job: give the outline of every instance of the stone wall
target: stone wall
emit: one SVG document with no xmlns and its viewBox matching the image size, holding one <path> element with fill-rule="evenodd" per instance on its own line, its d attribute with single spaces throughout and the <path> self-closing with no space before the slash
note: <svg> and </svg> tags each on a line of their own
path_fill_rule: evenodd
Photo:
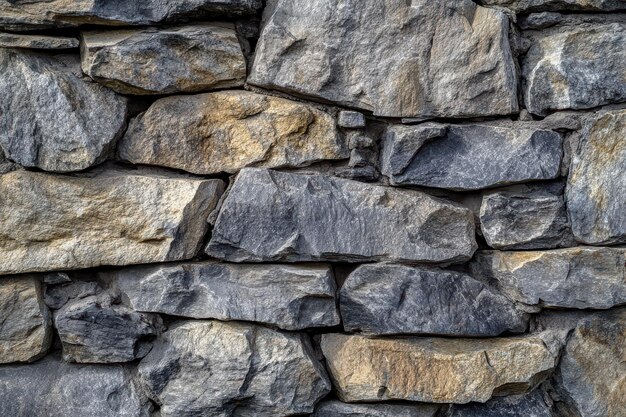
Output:
<svg viewBox="0 0 626 417">
<path fill-rule="evenodd" d="M 626 2 L 620 0 L 88 0 L 0 0 L 0 417 L 181 417 L 310 415 L 324 417 L 626 417 L 626 306 L 626 238 Z"/>
</svg>

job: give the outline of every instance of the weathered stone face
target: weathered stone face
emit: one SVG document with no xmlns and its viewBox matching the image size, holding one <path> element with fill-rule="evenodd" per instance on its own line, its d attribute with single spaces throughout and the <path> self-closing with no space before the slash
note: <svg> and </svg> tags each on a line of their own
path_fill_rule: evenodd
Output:
<svg viewBox="0 0 626 417">
<path fill-rule="evenodd" d="M 20 276 L 18 277 L 0 279 L 0 364 L 15 362 L 32 362 L 47 353 L 52 337 L 52 332 L 50 320 L 50 314 L 44 302 L 40 280 L 36 277 Z M 2 387 L 2 382 L 0 378 L 0 387 Z"/>
<path fill-rule="evenodd" d="M 162 417 L 201 415 L 233 415 L 236 409 L 236 414 L 244 416 L 275 417 L 296 414 L 311 413 L 316 402 L 330 391 L 330 385 L 323 367 L 312 355 L 312 349 L 305 335 L 279 332 L 255 325 L 214 321 L 189 321 L 171 326 L 148 355 L 139 363 L 139 374 L 152 399 L 161 405 Z"/>
<path fill-rule="evenodd" d="M 623 194 L 626 189 L 626 143 L 626 110 L 617 110 L 600 115 L 588 126 L 579 147 L 572 160 L 566 193 L 568 210 L 572 225 L 572 229 L 576 239 L 584 243 L 596 245 L 626 243 L 626 199 Z"/>
<path fill-rule="evenodd" d="M 553 417 L 557 416 L 552 411 L 552 407 L 546 403 L 543 393 L 538 389 L 526 395 L 508 397 L 493 399 L 484 404 L 478 404 L 456 405 L 450 410 L 449 417 Z"/>
<path fill-rule="evenodd" d="M 564 308 L 596 308 L 603 309 L 626 303 L 626 250 L 607 248 L 579 248 L 545 251 L 531 251 L 511 252 L 483 251 L 477 252 L 475 260 L 471 265 L 474 277 L 489 280 L 511 299 L 529 305 Z"/>
<path fill-rule="evenodd" d="M 335 304 L 336 285 L 330 265 L 253 265 L 204 262 L 129 268 L 112 274 L 108 277 L 127 299 L 133 310 L 196 318 L 214 318 L 222 320 L 237 320 L 254 321 L 271 324 L 287 330 L 338 325 L 340 320 Z"/>
<path fill-rule="evenodd" d="M 582 11 L 609 11 L 626 10 L 626 5 L 623 0 L 482 0 L 482 4 L 489 6 L 499 6 L 508 8 L 516 12 L 521 13 L 536 11 L 556 10 L 563 11 L 579 10 Z"/>
<path fill-rule="evenodd" d="M 135 163 L 157 165 L 185 170 L 196 174 L 233 173 L 247 166 L 280 167 L 307 165 L 319 160 L 348 159 L 349 153 L 345 140 L 337 132 L 334 119 L 330 115 L 311 106 L 279 98 L 243 91 L 229 91 L 189 96 L 170 97 L 158 100 L 147 111 L 132 121 L 126 134 L 119 144 L 118 153 L 122 159 Z"/>
<path fill-rule="evenodd" d="M 461 190 L 471 190 L 536 180 L 552 179 L 558 177 L 562 152 L 561 137 L 557 133 L 547 130 L 524 128 L 514 128 L 484 125 L 445 125 L 429 123 L 413 126 L 394 125 L 388 128 L 382 138 L 381 172 L 389 177 L 393 185 L 412 185 Z"/>
<path fill-rule="evenodd" d="M 54 356 L 50 356 L 27 366 L 0 366 L 0 416 L 31 416 L 35 417 L 52 416 L 76 416 L 109 417 L 113 415 L 121 417 L 149 417 L 151 408 L 147 398 L 135 384 L 131 375 L 131 369 L 123 366 L 85 365 L 69 364 Z"/>
<path fill-rule="evenodd" d="M 73 56 L 57 57 L 12 49 L 0 49 L 0 89 L 3 93 L 3 98 L 0 102 L 0 144 L 9 158 L 26 167 L 34 167 L 49 171 L 65 172 L 82 170 L 103 161 L 107 156 L 125 127 L 126 109 L 126 100 L 100 85 L 81 79 L 79 63 Z"/>
<path fill-rule="evenodd" d="M 312 417 L 435 417 L 439 409 L 438 405 L 400 405 L 378 404 L 349 404 L 338 401 L 325 401 L 318 405 Z"/>
<path fill-rule="evenodd" d="M 253 68 L 248 81 L 252 84 L 314 97 L 365 110 L 373 111 L 375 115 L 394 117 L 469 117 L 490 114 L 508 114 L 517 111 L 515 71 L 508 40 L 508 20 L 502 12 L 478 6 L 469 0 L 448 1 L 440 0 L 370 0 L 355 2 L 340 0 L 325 2 L 302 0 L 278 0 L 266 10 L 264 26 L 256 52 Z"/>
<path fill-rule="evenodd" d="M 214 257 L 234 262 L 285 261 L 289 262 L 310 261 L 333 261 L 357 262 L 365 259 L 414 262 L 450 262 L 466 260 L 471 257 L 476 247 L 472 212 L 463 207 L 439 200 L 421 192 L 399 190 L 319 175 L 303 175 L 249 168 L 241 171 L 223 204 L 206 251 Z"/>
<path fill-rule="evenodd" d="M 626 354 L 626 309 L 620 309 L 583 319 L 576 328 L 569 339 L 559 366 L 556 379 L 559 392 L 581 417 L 618 417 L 622 416 L 626 407 Z"/>
<path fill-rule="evenodd" d="M 163 29 L 151 28 L 132 30 L 100 31 L 82 32 L 82 68 L 85 73 L 98 82 L 122 94 L 168 94 L 180 92 L 195 92 L 211 89 L 243 86 L 246 74 L 246 63 L 233 24 L 223 23 L 213 23 L 182 26 Z"/>
<path fill-rule="evenodd" d="M 331 376 L 340 398 L 347 402 L 378 401 L 396 399 L 440 403 L 466 403 L 472 401 L 484 402 L 494 396 L 525 392 L 543 380 L 555 365 L 557 350 L 549 348 L 539 336 L 529 336 L 517 338 L 477 339 L 404 338 L 394 339 L 376 339 L 338 334 L 323 334 L 321 346 Z"/>
<path fill-rule="evenodd" d="M 511 302 L 482 283 L 465 274 L 435 269 L 415 268 L 399 265 L 362 265 L 351 273 L 341 289 L 340 304 L 344 327 L 348 331 L 358 330 L 371 334 L 432 334 L 454 336 L 496 336 L 504 332 L 525 332 L 527 325 L 528 317 L 517 311 Z"/>
<path fill-rule="evenodd" d="M 51 175 L 25 171 L 15 171 L 0 176 L 0 253 L 0 274 L 7 274 L 40 271 L 86 268 L 101 265 L 119 265 L 187 259 L 195 256 L 208 227 L 206 220 L 223 190 L 223 182 L 219 180 L 204 180 L 181 177 L 166 177 L 134 171 L 110 171 L 91 177 L 75 177 Z"/>
<path fill-rule="evenodd" d="M 542 115 L 554 110 L 569 109 L 585 109 L 626 100 L 626 74 L 623 70 L 623 63 L 626 59 L 626 50 L 623 46 L 626 42 L 626 23 L 608 23 L 606 24 L 583 24 L 570 27 L 557 27 L 543 31 L 533 37 L 532 45 L 523 61 L 523 72 L 525 84 L 524 94 L 526 106 L 531 113 Z"/>
<path fill-rule="evenodd" d="M 5 48 L 13 48 L 36 49 L 48 50 L 63 49 L 69 49 L 78 48 L 80 42 L 76 38 L 52 36 L 5 33 L 0 33 L 0 47 Z"/>
<path fill-rule="evenodd" d="M 11 30 L 19 30 L 38 29 L 52 27 L 69 27 L 95 23 L 105 25 L 147 25 L 159 22 L 196 18 L 232 16 L 251 14 L 261 8 L 262 0 L 187 0 L 183 2 L 176 0 L 147 0 L 140 2 L 125 0 L 118 1 L 94 0 L 35 0 L 26 2 L 9 0 L 0 0 L 0 28 Z"/>
</svg>

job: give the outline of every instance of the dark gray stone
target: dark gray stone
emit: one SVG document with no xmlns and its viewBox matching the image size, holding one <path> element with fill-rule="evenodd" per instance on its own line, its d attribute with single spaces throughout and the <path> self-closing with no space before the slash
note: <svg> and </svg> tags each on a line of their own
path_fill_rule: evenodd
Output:
<svg viewBox="0 0 626 417">
<path fill-rule="evenodd" d="M 515 183 L 556 178 L 559 174 L 562 150 L 560 135 L 552 131 L 529 128 L 525 125 L 518 127 L 483 125 L 445 125 L 429 123 L 415 126 L 394 125 L 387 129 L 382 139 L 381 172 L 389 177 L 393 185 L 411 185 L 460 190 L 473 190 Z"/>
<path fill-rule="evenodd" d="M 366 123 L 364 115 L 362 113 L 354 111 L 340 111 L 338 117 L 338 126 L 345 128 L 354 129 L 366 128 Z"/>
<path fill-rule="evenodd" d="M 336 401 L 326 401 L 319 404 L 311 417 L 435 417 L 440 407 L 441 406 L 431 404 L 401 405 L 379 404 L 350 404 L 341 402 Z"/>
<path fill-rule="evenodd" d="M 508 8 L 518 13 L 526 13 L 530 12 L 555 10 L 562 11 L 611 11 L 626 10 L 626 3 L 622 0 L 481 0 L 482 4 L 490 6 L 498 6 Z"/>
<path fill-rule="evenodd" d="M 543 12 L 539 13 L 533 13 L 521 19 L 519 23 L 522 29 L 544 29 L 553 26 L 557 24 L 561 21 L 563 17 L 560 13 L 550 12 Z"/>
<path fill-rule="evenodd" d="M 528 394 L 520 396 L 513 396 L 494 399 L 482 404 L 476 403 L 465 405 L 454 405 L 451 409 L 448 417 L 549 417 L 556 417 L 552 410 L 552 406 L 547 403 L 541 390 L 537 389 Z"/>
<path fill-rule="evenodd" d="M 417 268 L 399 265 L 362 265 L 349 275 L 340 291 L 340 307 L 345 331 L 361 331 L 368 334 L 384 335 L 389 334 L 427 334 L 453 336 L 497 336 L 505 332 L 523 333 L 528 326 L 528 316 L 516 310 L 512 302 L 480 282 L 465 274 L 435 269 Z"/>
<path fill-rule="evenodd" d="M 440 200 L 420 192 L 370 185 L 359 182 L 320 175 L 302 175 L 261 169 L 247 168 L 240 172 L 222 206 L 206 251 L 211 256 L 233 262 L 304 261 L 339 261 L 352 262 L 380 260 L 414 262 L 454 262 L 470 259 L 476 247 L 472 212 L 461 206 Z"/>
</svg>

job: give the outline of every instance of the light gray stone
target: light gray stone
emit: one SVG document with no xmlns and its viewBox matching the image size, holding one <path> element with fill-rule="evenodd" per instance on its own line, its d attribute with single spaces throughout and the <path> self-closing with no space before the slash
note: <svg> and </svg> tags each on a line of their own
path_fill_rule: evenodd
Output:
<svg viewBox="0 0 626 417">
<path fill-rule="evenodd" d="M 544 115 L 554 110 L 571 109 L 585 109 L 608 104 L 626 101 L 626 73 L 623 69 L 623 64 L 626 60 L 626 23 L 617 22 L 602 24 L 584 24 L 547 29 L 532 36 L 532 46 L 523 60 L 522 68 L 524 79 L 524 97 L 527 109 L 533 114 Z"/>
<path fill-rule="evenodd" d="M 198 174 L 233 173 L 247 166 L 278 167 L 296 167 L 305 166 L 317 161 L 345 159 L 349 156 L 346 141 L 337 131 L 334 118 L 327 113 L 308 105 L 284 99 L 245 91 L 226 91 L 188 96 L 174 96 L 158 100 L 144 113 L 133 120 L 118 147 L 119 158 L 133 163 L 156 165 L 179 169 Z"/>
<path fill-rule="evenodd" d="M 262 33 L 255 54 L 254 64 L 248 82 L 255 85 L 313 97 L 372 112 L 376 115 L 392 117 L 467 117 L 515 113 L 518 109 L 515 70 L 508 39 L 509 22 L 505 14 L 497 10 L 481 7 L 469 0 L 446 1 L 442 0 L 365 0 L 361 1 L 335 0 L 324 2 L 304 0 L 278 0 L 266 8 Z"/>
<path fill-rule="evenodd" d="M 151 312 L 194 318 L 213 318 L 221 320 L 236 320 L 253 321 L 275 325 L 286 330 L 290 330 L 339 325 L 339 317 L 335 303 L 336 287 L 331 267 L 326 265 L 254 265 L 202 262 L 129 268 L 107 275 L 105 279 L 111 280 L 112 284 L 121 291 L 131 307 L 136 311 Z"/>
<path fill-rule="evenodd" d="M 381 172 L 389 177 L 393 185 L 411 185 L 460 190 L 473 190 L 507 184 L 556 178 L 559 174 L 562 150 L 562 140 L 558 133 L 547 130 L 529 128 L 525 125 L 518 127 L 483 125 L 444 125 L 432 123 L 411 126 L 395 125 L 388 128 L 382 137 Z"/>
<path fill-rule="evenodd" d="M 604 309 L 626 303 L 626 249 L 577 247 L 547 251 L 522 251 L 516 252 L 478 251 L 471 266 L 475 278 L 488 280 L 511 299 L 532 306 L 589 309 Z"/>
<path fill-rule="evenodd" d="M 217 416 L 241 416 L 274 417 L 311 413 L 316 402 L 330 391 L 330 384 L 323 366 L 315 359 L 307 335 L 279 332 L 255 325 L 214 321 L 190 321 L 174 324 L 159 340 L 153 349 L 139 364 L 139 374 L 151 398 L 161 405 L 161 416 L 166 417 Z"/>
<path fill-rule="evenodd" d="M 476 403 L 464 405 L 454 405 L 451 409 L 447 417 L 547 417 L 556 417 L 552 410 L 552 406 L 544 399 L 544 393 L 538 389 L 528 394 L 519 396 L 513 396 L 493 399 L 483 404 Z"/>
<path fill-rule="evenodd" d="M 139 387 L 134 383 L 131 373 L 131 369 L 120 365 L 88 365 L 68 364 L 56 356 L 49 356 L 28 366 L 20 365 L 0 366 L 0 415 L 15 417 L 59 417 L 63 416 L 100 417 L 150 417 L 151 405 Z"/>
<path fill-rule="evenodd" d="M 340 296 L 340 307 L 345 331 L 361 331 L 368 334 L 382 335 L 393 334 L 428 334 L 452 336 L 497 336 L 505 332 L 523 333 L 528 326 L 528 316 L 516 310 L 512 302 L 480 282 L 465 274 L 437 269 L 417 268 L 399 265 L 372 264 L 361 266 L 349 275 L 341 289 Z"/>
<path fill-rule="evenodd" d="M 102 265 L 121 265 L 189 259 L 197 253 L 208 227 L 206 219 L 217 203 L 224 186 L 222 180 L 205 180 L 178 176 L 169 177 L 138 171 L 107 171 L 94 175 L 76 177 L 53 175 L 27 171 L 17 171 L 0 175 L 0 242 L 0 275 L 29 272 L 87 268 Z"/>
<path fill-rule="evenodd" d="M 626 243 L 626 199 L 624 195 L 626 188 L 626 117 L 626 110 L 617 110 L 602 114 L 587 125 L 580 144 L 572 159 L 566 192 L 567 206 L 574 236 L 581 242 L 594 245 Z"/>
<path fill-rule="evenodd" d="M 418 405 L 401 405 L 379 404 L 352 404 L 344 403 L 336 401 L 324 401 L 318 405 L 311 417 L 435 417 L 439 409 L 439 406 L 430 404 Z"/>
<path fill-rule="evenodd" d="M 133 30 L 95 31 L 83 32 L 81 38 L 82 68 L 84 73 L 100 83 L 122 94 L 169 94 L 181 92 L 196 92 L 211 89 L 243 86 L 246 74 L 246 65 L 244 56 L 236 34 L 234 24 L 226 23 L 200 23 L 192 25 L 163 28 L 149 28 Z"/>
<path fill-rule="evenodd" d="M 18 276 L 0 279 L 0 364 L 15 362 L 31 362 L 45 355 L 52 339 L 52 330 L 49 310 L 44 303 L 41 281 L 35 276 Z"/>
<path fill-rule="evenodd" d="M 5 48 L 13 48 L 36 49 L 48 50 L 67 49 L 74 49 L 79 47 L 79 42 L 77 38 L 55 36 L 35 35 L 8 33 L 0 33 L 0 47 Z"/>
<path fill-rule="evenodd" d="M 26 167 L 34 167 L 49 171 L 65 172 L 83 170 L 106 159 L 125 127 L 127 104 L 124 98 L 97 84 L 81 79 L 78 61 L 71 57 L 65 59 L 21 50 L 0 48 L 0 91 L 4 92 L 0 105 L 0 145 L 10 159 Z"/>
<path fill-rule="evenodd" d="M 302 261 L 337 261 L 352 262 L 380 260 L 414 262 L 455 262 L 469 259 L 476 248 L 472 213 L 464 207 L 437 199 L 421 192 L 400 190 L 320 175 L 302 175 L 248 167 L 240 172 L 221 208 L 207 250 L 208 255 L 233 262 Z"/>
<path fill-rule="evenodd" d="M 340 111 L 338 117 L 338 125 L 341 127 L 351 129 L 360 129 L 366 127 L 366 123 L 364 115 L 362 113 L 354 111 Z"/>
<path fill-rule="evenodd" d="M 626 3 L 622 0 L 481 0 L 481 3 L 487 6 L 498 6 L 508 8 L 518 13 L 526 13 L 530 12 L 555 10 L 562 11 L 611 11 L 626 10 Z"/>
</svg>

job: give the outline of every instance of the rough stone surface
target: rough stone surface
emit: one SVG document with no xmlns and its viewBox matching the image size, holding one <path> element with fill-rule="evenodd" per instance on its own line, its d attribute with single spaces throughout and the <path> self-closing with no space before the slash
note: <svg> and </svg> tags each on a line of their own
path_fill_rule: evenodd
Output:
<svg viewBox="0 0 626 417">
<path fill-rule="evenodd" d="M 360 129 L 366 127 L 366 123 L 364 115 L 362 113 L 353 111 L 340 111 L 338 117 L 338 126 L 349 129 Z"/>
<path fill-rule="evenodd" d="M 161 327 L 161 322 L 158 316 L 136 312 L 122 305 L 116 305 L 94 296 L 66 303 L 59 311 L 54 313 L 54 322 L 63 346 L 63 357 L 66 361 L 84 363 L 110 363 L 131 361 L 141 358 L 147 354 L 151 347 L 150 340 L 157 335 Z"/>
<path fill-rule="evenodd" d="M 169 97 L 157 101 L 143 114 L 132 121 L 126 134 L 120 143 L 118 151 L 121 158 L 134 163 L 158 165 L 185 170 L 196 174 L 233 173 L 247 166 L 278 167 L 307 165 L 322 159 L 345 159 L 350 155 L 345 140 L 338 135 L 333 117 L 311 106 L 279 98 L 243 91 L 230 91 L 189 96 Z"/>
<path fill-rule="evenodd" d="M 18 1 L 12 0 L 0 0 L 0 28 L 11 30 L 21 30 L 38 29 L 52 27 L 70 27 L 88 24 L 115 25 L 147 25 L 167 21 L 182 20 L 190 18 L 210 18 L 251 14 L 261 8 L 262 0 L 187 0 L 183 2 L 176 0 L 148 0 L 140 2 L 128 1 L 105 1 L 47 0 Z"/>
<path fill-rule="evenodd" d="M 64 172 L 82 170 L 103 161 L 107 156 L 125 127 L 126 100 L 113 92 L 95 83 L 89 82 L 81 78 L 77 59 L 69 56 L 65 59 L 13 49 L 0 49 L 0 88 L 3 98 L 0 102 L 0 145 L 10 159 L 26 167 L 34 167 L 49 171 Z"/>
<path fill-rule="evenodd" d="M 533 392 L 525 395 L 508 397 L 493 399 L 484 404 L 477 404 L 457 405 L 453 406 L 447 417 L 548 417 L 557 417 L 552 411 L 552 407 L 546 403 L 543 394 L 540 390 L 534 390 Z"/>
<path fill-rule="evenodd" d="M 222 320 L 234 320 L 255 321 L 274 325 L 287 330 L 339 325 L 339 317 L 335 303 L 336 286 L 330 265 L 248 265 L 211 262 L 129 268 L 118 272 L 109 277 L 125 296 L 133 310 L 196 318 L 214 318 Z"/>
<path fill-rule="evenodd" d="M 317 260 L 355 262 L 365 259 L 414 262 L 448 262 L 468 260 L 476 248 L 472 213 L 463 207 L 436 199 L 424 193 L 370 185 L 359 182 L 318 175 L 300 175 L 261 169 L 248 168 L 241 171 L 222 206 L 207 248 L 208 255 L 233 262 L 283 261 L 292 262 Z"/>
<path fill-rule="evenodd" d="M 318 405 L 311 417 L 435 417 L 439 409 L 439 406 L 433 405 L 400 405 L 378 404 L 353 404 L 343 403 L 339 401 L 325 401 Z"/>
<path fill-rule="evenodd" d="M 525 251 L 515 252 L 481 251 L 477 252 L 475 260 L 471 265 L 474 277 L 489 281 L 512 299 L 528 305 L 537 305 L 547 307 L 574 308 L 592 308 L 603 309 L 626 303 L 626 249 L 598 248 L 578 247 L 548 251 Z"/>
<path fill-rule="evenodd" d="M 567 216 L 563 195 L 555 195 L 548 191 L 539 190 L 527 192 L 504 191 L 487 194 L 483 197 L 480 212 L 480 222 L 482 232 L 489 246 L 498 249 L 547 249 L 574 245 L 573 238 Z"/>
<path fill-rule="evenodd" d="M 164 29 L 150 28 L 134 30 L 92 31 L 82 33 L 82 68 L 85 73 L 98 82 L 122 94 L 168 94 L 180 92 L 195 92 L 210 89 L 243 86 L 246 74 L 246 64 L 233 24 L 217 23 L 173 27 Z"/>
<path fill-rule="evenodd" d="M 517 311 L 509 300 L 493 291 L 484 284 L 467 275 L 461 273 L 436 269 L 416 268 L 399 265 L 362 265 L 349 275 L 340 291 L 340 306 L 344 327 L 348 332 L 357 330 L 371 334 L 432 334 L 454 336 L 497 336 L 504 332 L 525 332 L 527 325 L 528 317 Z"/>
<path fill-rule="evenodd" d="M 4 416 L 27 417 L 87 416 L 92 417 L 149 417 L 151 407 L 146 397 L 133 381 L 130 368 L 119 365 L 87 365 L 69 364 L 54 356 L 49 356 L 37 362 L 26 366 L 13 365 L 0 367 L 0 415 Z"/>
<path fill-rule="evenodd" d="M 233 415 L 267 417 L 284 416 L 294 414 L 311 413 L 316 402 L 330 391 L 330 385 L 323 367 L 314 357 L 306 335 L 279 332 L 255 325 L 214 321 L 181 322 L 170 327 L 153 349 L 139 364 L 139 374 L 151 397 L 160 405 L 162 417 L 207 415 L 224 416 Z"/>
<path fill-rule="evenodd" d="M 305 0 L 279 0 L 265 10 L 265 23 L 256 52 L 252 71 L 248 81 L 252 84 L 310 96 L 369 111 L 376 115 L 394 117 L 469 117 L 483 115 L 509 114 L 518 111 L 515 71 L 508 40 L 508 19 L 501 11 L 478 6 L 470 0 L 447 1 L 443 0 L 369 0 L 358 2 L 334 0 L 323 2 Z"/>
<path fill-rule="evenodd" d="M 51 175 L 26 171 L 15 171 L 0 176 L 0 264 L 0 274 L 85 268 L 101 265 L 120 265 L 188 259 L 195 255 L 208 228 L 207 217 L 216 204 L 223 188 L 223 182 L 219 180 L 204 180 L 182 177 L 167 177 L 135 171 L 109 171 L 90 177 L 75 177 Z"/>
<path fill-rule="evenodd" d="M 576 239 L 584 243 L 597 245 L 602 244 L 617 244 L 626 243 L 626 199 L 624 195 L 626 188 L 626 117 L 626 110 L 619 110 L 600 115 L 588 126 L 579 147 L 572 160 L 566 193 L 568 210 L 572 225 L 572 229 Z"/>
<path fill-rule="evenodd" d="M 50 320 L 50 314 L 43 300 L 43 294 L 40 280 L 35 277 L 22 276 L 11 278 L 0 278 L 0 364 L 15 362 L 32 362 L 47 353 L 52 337 L 52 332 Z"/>
<path fill-rule="evenodd" d="M 563 11 L 611 11 L 626 10 L 626 3 L 622 0 L 481 0 L 481 3 L 487 6 L 496 6 L 505 7 L 519 13 L 554 10 Z"/>
<path fill-rule="evenodd" d="M 381 172 L 389 177 L 393 185 L 412 185 L 461 190 L 472 190 L 528 181 L 558 178 L 562 151 L 561 138 L 557 133 L 546 130 L 521 127 L 515 128 L 486 125 L 445 125 L 429 123 L 415 126 L 394 125 L 387 129 L 382 138 Z"/>
<path fill-rule="evenodd" d="M 553 26 L 557 24 L 562 21 L 563 17 L 562 13 L 548 12 L 542 12 L 540 13 L 532 13 L 525 17 L 520 20 L 519 24 L 522 29 L 542 29 Z"/>
<path fill-rule="evenodd" d="M 540 336 L 528 336 L 516 338 L 476 339 L 414 338 L 386 339 L 376 339 L 338 334 L 323 334 L 320 345 L 340 400 L 351 402 L 391 400 L 396 399 L 440 403 L 465 403 L 473 401 L 484 402 L 494 396 L 506 395 L 525 392 L 543 380 L 555 365 L 557 353 L 555 348 L 547 345 Z"/>
<path fill-rule="evenodd" d="M 623 69 L 623 64 L 626 59 L 626 50 L 623 46 L 626 42 L 626 23 L 617 22 L 604 24 L 585 24 L 568 27 L 555 27 L 539 33 L 534 36 L 531 47 L 523 61 L 523 74 L 525 82 L 524 94 L 526 106 L 531 113 L 543 115 L 551 111 L 565 109 L 585 109 L 607 104 L 626 101 L 626 73 Z"/>
<path fill-rule="evenodd" d="M 48 50 L 65 49 L 71 49 L 78 48 L 79 44 L 78 39 L 69 37 L 19 34 L 9 33 L 0 33 L 0 47 L 5 48 L 13 48 L 36 49 Z"/>
<path fill-rule="evenodd" d="M 557 372 L 557 386 L 559 391 L 574 408 L 581 417 L 623 417 L 626 403 L 626 309 L 619 309 L 607 313 L 595 315 L 584 319 L 579 323 L 569 339 Z"/>
</svg>

